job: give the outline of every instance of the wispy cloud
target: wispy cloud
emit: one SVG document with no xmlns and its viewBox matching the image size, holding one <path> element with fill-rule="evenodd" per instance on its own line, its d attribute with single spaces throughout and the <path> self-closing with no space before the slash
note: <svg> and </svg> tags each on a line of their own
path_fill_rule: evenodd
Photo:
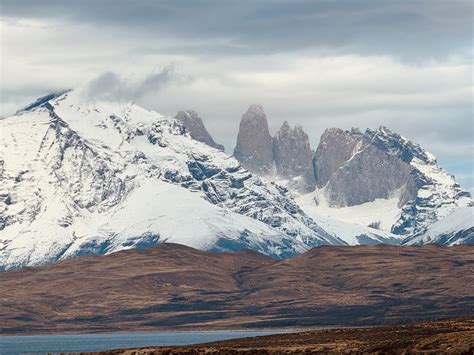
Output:
<svg viewBox="0 0 474 355">
<path fill-rule="evenodd" d="M 110 71 L 102 74 L 95 78 L 86 86 L 85 91 L 86 96 L 90 99 L 98 99 L 115 101 L 118 100 L 136 100 L 148 94 L 154 94 L 173 81 L 177 81 L 178 77 L 175 73 L 174 66 L 170 65 L 165 67 L 161 70 L 147 75 L 139 80 L 133 80 L 125 78 L 116 73 Z"/>
</svg>

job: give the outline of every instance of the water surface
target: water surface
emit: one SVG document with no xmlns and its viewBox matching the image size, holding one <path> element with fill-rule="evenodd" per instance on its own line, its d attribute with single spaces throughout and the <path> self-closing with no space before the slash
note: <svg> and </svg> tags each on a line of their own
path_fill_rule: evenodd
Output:
<svg viewBox="0 0 474 355">
<path fill-rule="evenodd" d="M 152 346 L 161 346 L 182 345 L 222 340 L 245 337 L 249 337 L 286 332 L 283 330 L 266 330 L 264 331 L 191 331 L 169 332 L 147 333 L 129 333 L 95 334 L 53 335 L 21 336 L 0 336 L 0 354 L 4 355 L 25 353 L 30 354 L 38 354 L 68 352 L 73 352 L 96 351 L 120 348 L 128 348 Z"/>
</svg>

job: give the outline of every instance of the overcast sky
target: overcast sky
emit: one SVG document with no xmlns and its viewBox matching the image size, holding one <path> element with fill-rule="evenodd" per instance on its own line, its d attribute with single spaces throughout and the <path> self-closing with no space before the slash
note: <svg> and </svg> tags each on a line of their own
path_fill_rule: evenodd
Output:
<svg viewBox="0 0 474 355">
<path fill-rule="evenodd" d="M 349 127 L 372 128 L 384 125 L 417 142 L 437 156 L 441 165 L 454 174 L 465 188 L 474 191 L 473 56 L 473 2 L 469 0 L 412 0 L 244 1 L 73 0 L 0 0 L 1 115 L 6 116 L 40 96 L 57 89 L 87 87 L 91 95 L 111 100 L 134 101 L 147 108 L 171 115 L 182 109 L 194 109 L 200 113 L 214 138 L 232 152 L 241 115 L 252 102 L 264 105 L 272 134 L 285 119 L 292 124 L 300 123 L 308 133 L 315 149 L 322 131 L 329 127 Z"/>
</svg>

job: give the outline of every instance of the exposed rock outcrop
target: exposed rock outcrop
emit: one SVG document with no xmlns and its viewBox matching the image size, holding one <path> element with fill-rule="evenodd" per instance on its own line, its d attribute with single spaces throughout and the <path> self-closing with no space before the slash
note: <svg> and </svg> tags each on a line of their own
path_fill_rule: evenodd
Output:
<svg viewBox="0 0 474 355">
<path fill-rule="evenodd" d="M 308 136 L 299 124 L 292 129 L 286 120 L 273 138 L 273 152 L 277 176 L 290 180 L 290 186 L 299 191 L 306 192 L 314 190 L 315 186 L 315 178 L 312 161 L 312 152 Z"/>
<path fill-rule="evenodd" d="M 314 157 L 314 163 L 318 187 L 324 187 L 330 204 L 337 207 L 352 206 L 373 201 L 378 198 L 389 198 L 396 190 L 401 189 L 399 206 L 403 206 L 409 201 L 415 199 L 417 194 L 417 184 L 411 170 L 410 161 L 415 154 L 421 155 L 424 160 L 428 161 L 428 155 L 407 141 L 404 145 L 402 137 L 382 127 L 375 131 L 367 130 L 363 135 L 357 128 L 349 131 L 333 128 L 324 132 Z"/>
<path fill-rule="evenodd" d="M 270 176 L 279 180 L 287 180 L 286 187 L 299 192 L 306 192 L 313 191 L 316 185 L 315 177 L 312 159 L 312 152 L 308 136 L 299 124 L 292 129 L 286 120 L 272 139 L 270 135 L 266 116 L 261 106 L 252 104 L 243 116 L 240 125 L 236 146 L 234 150 L 234 157 L 240 161 L 244 167 L 253 172 L 265 176 Z"/>
<path fill-rule="evenodd" d="M 207 130 L 205 126 L 201 117 L 193 110 L 187 111 L 179 111 L 175 118 L 181 122 L 188 131 L 193 139 L 197 140 L 206 144 L 214 148 L 224 151 L 224 146 L 215 142 L 214 140 Z"/>
<path fill-rule="evenodd" d="M 322 187 L 326 185 L 334 172 L 353 156 L 356 147 L 361 140 L 362 135 L 359 130 L 355 129 L 351 131 L 347 131 L 337 128 L 329 128 L 331 129 L 326 129 L 321 138 L 314 156 L 314 167 L 317 186 Z"/>
<path fill-rule="evenodd" d="M 369 144 L 362 152 L 355 154 L 350 162 L 343 165 L 336 170 L 332 175 L 326 187 L 327 195 L 331 204 L 339 207 L 359 205 L 364 203 L 373 201 L 378 198 L 389 198 L 392 193 L 396 190 L 402 188 L 407 192 L 404 196 L 404 200 L 400 201 L 399 205 L 403 205 L 416 197 L 416 189 L 410 188 L 414 186 L 414 180 L 410 173 L 410 165 L 395 157 L 391 156 Z"/>
<path fill-rule="evenodd" d="M 269 132 L 266 116 L 261 105 L 251 105 L 243 116 L 240 123 L 236 146 L 234 150 L 234 157 L 241 162 L 244 167 L 253 172 L 263 175 L 268 175 L 274 173 L 274 163 L 272 138 Z"/>
</svg>

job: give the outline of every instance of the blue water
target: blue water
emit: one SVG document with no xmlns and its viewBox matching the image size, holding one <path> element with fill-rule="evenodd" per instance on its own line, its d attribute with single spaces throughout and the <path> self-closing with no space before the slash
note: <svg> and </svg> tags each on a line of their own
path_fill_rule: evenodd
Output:
<svg viewBox="0 0 474 355">
<path fill-rule="evenodd" d="M 273 331 L 194 331 L 172 332 L 148 333 L 130 333 L 96 334 L 60 335 L 20 336 L 0 336 L 0 354 L 4 355 L 17 354 L 39 354 L 50 353 L 96 351 L 120 348 L 128 348 L 154 346 L 182 345 L 238 338 L 273 334 L 283 332 L 275 330 Z"/>
</svg>

